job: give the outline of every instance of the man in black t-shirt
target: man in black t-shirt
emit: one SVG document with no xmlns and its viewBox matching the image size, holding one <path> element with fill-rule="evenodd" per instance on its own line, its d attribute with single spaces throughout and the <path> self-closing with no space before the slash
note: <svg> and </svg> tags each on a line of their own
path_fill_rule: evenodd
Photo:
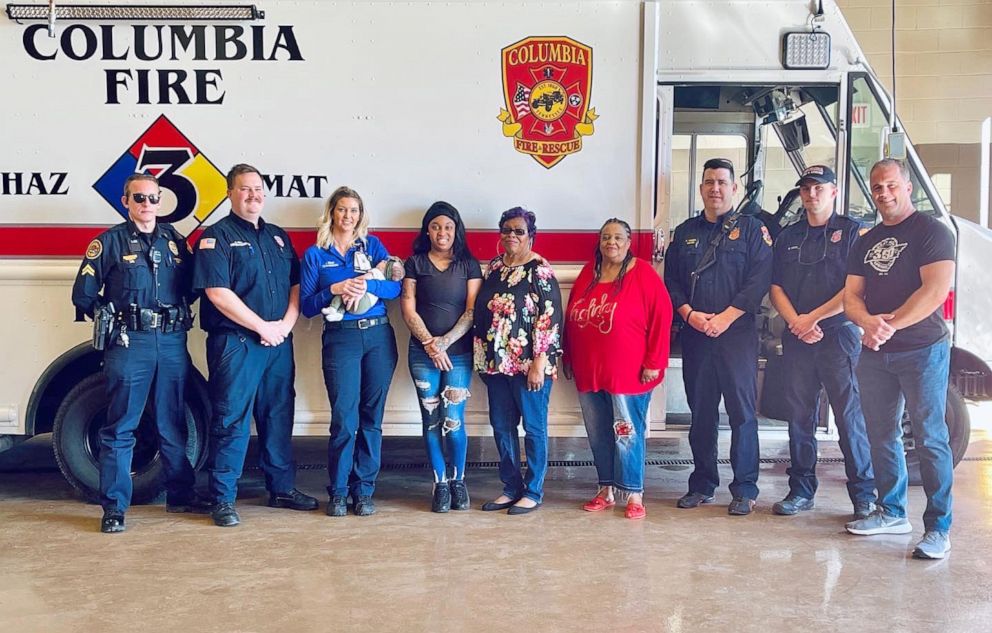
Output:
<svg viewBox="0 0 992 633">
<path fill-rule="evenodd" d="M 903 534 L 913 530 L 906 516 L 908 478 L 901 438 L 903 410 L 907 406 L 928 504 L 924 514 L 925 534 L 912 553 L 917 558 L 943 558 L 950 549 L 951 496 L 953 461 L 944 417 L 949 370 L 949 340 L 941 309 L 953 282 L 955 249 L 953 233 L 938 219 L 915 211 L 911 199 L 912 185 L 906 164 L 890 158 L 875 163 L 870 174 L 871 194 L 883 222 L 864 235 L 851 249 L 844 298 L 846 315 L 863 330 L 863 349 L 857 371 L 878 491 L 878 509 L 869 517 L 846 524 L 849 532 L 856 535 Z"/>
</svg>

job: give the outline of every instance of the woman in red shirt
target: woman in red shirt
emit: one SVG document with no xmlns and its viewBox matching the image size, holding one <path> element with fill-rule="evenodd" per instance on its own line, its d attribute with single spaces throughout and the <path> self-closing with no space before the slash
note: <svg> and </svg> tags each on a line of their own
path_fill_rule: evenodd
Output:
<svg viewBox="0 0 992 633">
<path fill-rule="evenodd" d="M 599 492 L 582 507 L 591 512 L 604 510 L 615 505 L 615 491 L 627 498 L 625 517 L 639 520 L 646 516 L 642 498 L 644 473 L 646 418 L 652 389 L 662 381 L 668 363 L 670 330 L 673 316 L 671 300 L 661 278 L 648 262 L 635 258 L 631 252 L 631 228 L 622 220 L 611 218 L 601 227 L 599 244 L 594 259 L 583 268 L 574 285 L 566 311 L 564 374 L 576 381 L 583 416 L 599 479 Z"/>
</svg>

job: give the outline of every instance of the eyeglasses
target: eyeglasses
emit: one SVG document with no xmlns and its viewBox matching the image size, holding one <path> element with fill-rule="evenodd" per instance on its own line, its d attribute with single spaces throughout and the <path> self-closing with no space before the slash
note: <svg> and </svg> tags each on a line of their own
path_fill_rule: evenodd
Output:
<svg viewBox="0 0 992 633">
<path fill-rule="evenodd" d="M 517 236 L 522 237 L 528 234 L 527 229 L 506 227 L 501 227 L 499 232 L 503 235 L 508 235 L 512 234 Z"/>
<path fill-rule="evenodd" d="M 160 195 L 154 194 L 132 193 L 131 196 L 135 203 L 142 204 L 147 200 L 149 203 L 154 205 L 160 203 Z"/>
</svg>

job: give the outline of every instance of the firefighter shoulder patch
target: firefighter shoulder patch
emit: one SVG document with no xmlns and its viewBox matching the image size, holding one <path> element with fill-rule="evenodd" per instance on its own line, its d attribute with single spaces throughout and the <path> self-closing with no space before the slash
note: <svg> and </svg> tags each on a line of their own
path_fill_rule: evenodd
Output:
<svg viewBox="0 0 992 633">
<path fill-rule="evenodd" d="M 93 260 L 99 258 L 102 253 L 103 248 L 101 243 L 99 239 L 95 239 L 91 241 L 86 250 L 85 256 L 87 260 L 88 259 Z"/>
<path fill-rule="evenodd" d="M 763 240 L 768 246 L 772 246 L 773 241 L 771 236 L 766 226 L 762 225 L 760 228 L 762 235 Z"/>
</svg>

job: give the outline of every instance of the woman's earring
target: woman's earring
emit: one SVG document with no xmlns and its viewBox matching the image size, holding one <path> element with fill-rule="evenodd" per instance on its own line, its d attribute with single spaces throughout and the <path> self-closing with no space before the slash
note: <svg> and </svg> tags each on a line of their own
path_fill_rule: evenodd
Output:
<svg viewBox="0 0 992 633">
<path fill-rule="evenodd" d="M 497 257 L 502 255 L 501 251 L 502 243 L 502 239 L 498 237 L 497 242 L 496 253 Z"/>
</svg>

